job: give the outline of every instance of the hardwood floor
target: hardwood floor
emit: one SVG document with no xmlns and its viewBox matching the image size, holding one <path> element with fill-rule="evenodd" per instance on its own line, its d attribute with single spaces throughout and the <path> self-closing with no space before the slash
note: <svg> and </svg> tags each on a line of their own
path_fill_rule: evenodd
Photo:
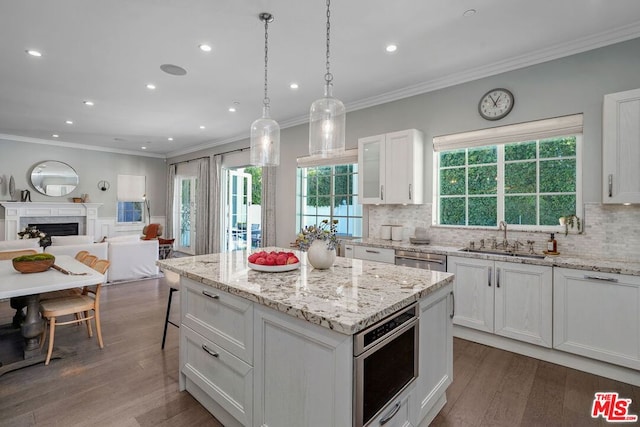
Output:
<svg viewBox="0 0 640 427">
<path fill-rule="evenodd" d="M 170 325 L 164 352 L 160 347 L 168 290 L 161 278 L 104 287 L 101 305 L 103 333 L 106 348 L 99 350 L 95 338 L 89 339 L 84 328 L 72 326 L 61 327 L 56 332 L 56 346 L 64 346 L 76 353 L 60 360 L 53 360 L 49 366 L 39 365 L 12 372 L 0 377 L 0 426 L 222 426 L 219 422 L 187 393 L 178 391 L 178 330 Z M 640 388 L 456 338 L 454 342 L 454 381 L 447 394 L 448 403 L 434 421 L 433 426 L 572 426 L 608 425 L 601 419 L 591 419 L 590 412 L 595 391 L 617 391 L 621 397 L 632 399 L 631 413 L 640 414 Z M 6 300 L 0 303 L 0 324 L 9 323 L 13 314 Z M 6 335 L 0 334 L 0 349 L 11 345 Z M 174 298 L 174 318 L 178 311 L 179 298 Z"/>
</svg>

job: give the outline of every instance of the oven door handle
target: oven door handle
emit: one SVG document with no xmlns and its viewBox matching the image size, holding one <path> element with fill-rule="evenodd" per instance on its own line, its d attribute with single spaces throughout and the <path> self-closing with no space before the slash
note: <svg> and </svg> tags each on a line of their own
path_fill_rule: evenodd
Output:
<svg viewBox="0 0 640 427">
<path fill-rule="evenodd" d="M 401 406 L 401 402 L 396 402 L 394 406 L 389 412 L 389 413 L 382 418 L 380 420 L 378 424 L 383 425 L 389 422 L 396 414 L 399 410 Z"/>
</svg>

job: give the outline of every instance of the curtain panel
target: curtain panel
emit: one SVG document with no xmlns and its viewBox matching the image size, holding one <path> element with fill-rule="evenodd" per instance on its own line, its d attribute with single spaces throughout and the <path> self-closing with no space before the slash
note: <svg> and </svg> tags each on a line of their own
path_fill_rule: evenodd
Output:
<svg viewBox="0 0 640 427">
<path fill-rule="evenodd" d="M 173 232 L 174 218 L 174 209 L 173 211 L 175 197 L 174 192 L 174 187 L 177 165 L 175 164 L 170 164 L 168 167 L 167 181 L 166 192 L 166 218 L 164 232 L 164 238 L 169 239 L 174 238 Z"/>
<path fill-rule="evenodd" d="M 221 191 L 222 155 L 215 155 L 212 159 L 212 166 L 210 196 L 209 201 L 210 213 L 209 236 L 209 244 L 210 252 L 215 253 L 219 253 L 221 249 Z"/>
<path fill-rule="evenodd" d="M 195 245 L 195 255 L 205 254 L 210 252 L 210 225 L 209 216 L 210 208 L 209 204 L 210 196 L 210 158 L 198 159 L 197 168 L 196 210 L 196 221 L 195 228 L 196 232 Z"/>
</svg>

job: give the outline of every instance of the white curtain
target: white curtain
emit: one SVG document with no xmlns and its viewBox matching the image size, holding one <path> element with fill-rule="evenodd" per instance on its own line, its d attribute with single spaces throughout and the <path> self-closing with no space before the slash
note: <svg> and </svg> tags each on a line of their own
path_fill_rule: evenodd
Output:
<svg viewBox="0 0 640 427">
<path fill-rule="evenodd" d="M 219 253 L 221 250 L 220 244 L 221 238 L 221 187 L 222 159 L 222 155 L 213 156 L 212 165 L 210 196 L 209 202 L 210 212 L 209 239 L 209 244 L 210 252 L 215 253 Z"/>
<path fill-rule="evenodd" d="M 195 255 L 205 254 L 210 252 L 210 223 L 209 218 L 210 208 L 209 204 L 210 196 L 210 158 L 199 159 L 197 165 L 197 172 L 196 205 L 196 220 L 195 229 L 197 234 L 195 240 Z"/>
<path fill-rule="evenodd" d="M 261 215 L 262 231 L 262 242 L 261 240 L 262 247 L 275 246 L 276 242 L 276 223 L 275 219 L 276 209 L 276 167 L 262 167 L 262 211 Z"/>
<path fill-rule="evenodd" d="M 163 237 L 167 239 L 173 238 L 174 204 L 174 188 L 177 165 L 175 164 L 170 164 L 168 167 L 167 181 L 166 204 L 166 221 L 164 229 Z"/>
</svg>

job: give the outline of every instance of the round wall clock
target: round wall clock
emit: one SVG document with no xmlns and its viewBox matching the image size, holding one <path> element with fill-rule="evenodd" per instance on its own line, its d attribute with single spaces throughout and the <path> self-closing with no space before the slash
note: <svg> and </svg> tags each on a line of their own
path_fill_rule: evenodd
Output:
<svg viewBox="0 0 640 427">
<path fill-rule="evenodd" d="M 498 120 L 503 118 L 511 112 L 515 102 L 513 94 L 509 90 L 502 88 L 497 88 L 491 90 L 482 96 L 478 105 L 479 114 L 485 119 L 490 120 Z"/>
</svg>

